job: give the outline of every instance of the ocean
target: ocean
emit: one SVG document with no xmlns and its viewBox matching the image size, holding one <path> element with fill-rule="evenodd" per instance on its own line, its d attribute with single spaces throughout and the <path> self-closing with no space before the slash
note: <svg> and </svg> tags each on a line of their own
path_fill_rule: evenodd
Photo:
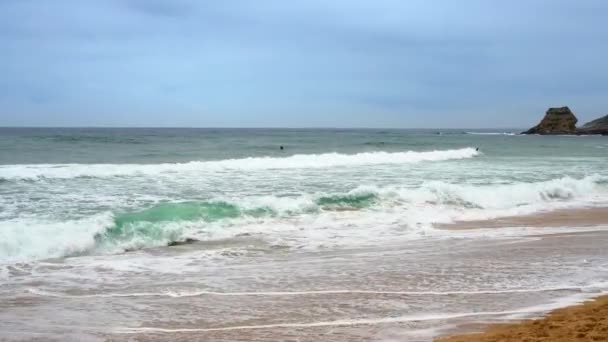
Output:
<svg viewBox="0 0 608 342">
<path fill-rule="evenodd" d="M 543 228 L 521 227 L 463 230 L 444 228 L 450 224 L 577 209 L 608 207 L 608 139 L 596 136 L 522 136 L 513 130 L 286 129 L 75 128 L 0 128 L 0 337 L 8 339 L 77 340 L 286 340 L 429 340 L 439 332 L 465 323 L 498 320 L 535 314 L 608 290 L 607 224 Z"/>
</svg>

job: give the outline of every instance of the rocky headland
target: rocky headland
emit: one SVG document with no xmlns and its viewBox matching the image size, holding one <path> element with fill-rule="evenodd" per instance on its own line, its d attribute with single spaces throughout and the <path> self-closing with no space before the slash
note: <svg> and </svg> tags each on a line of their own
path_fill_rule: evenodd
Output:
<svg viewBox="0 0 608 342">
<path fill-rule="evenodd" d="M 585 124 L 579 128 L 576 127 L 578 120 L 574 113 L 567 107 L 551 108 L 548 109 L 544 117 L 539 124 L 524 132 L 522 134 L 558 135 L 582 135 L 595 134 L 608 135 L 608 115 Z"/>
<path fill-rule="evenodd" d="M 584 134 L 599 134 L 608 135 L 608 115 L 607 115 L 597 119 L 589 122 L 582 126 L 578 131 Z"/>
</svg>

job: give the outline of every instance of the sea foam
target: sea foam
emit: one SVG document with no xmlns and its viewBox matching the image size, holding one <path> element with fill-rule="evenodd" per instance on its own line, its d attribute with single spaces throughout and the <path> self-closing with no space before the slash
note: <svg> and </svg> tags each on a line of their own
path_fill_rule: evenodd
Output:
<svg viewBox="0 0 608 342">
<path fill-rule="evenodd" d="M 395 237 L 416 237 L 432 228 L 434 224 L 458 221 L 479 220 L 565 208 L 606 205 L 608 196 L 604 177 L 590 176 L 579 179 L 566 177 L 542 182 L 501 185 L 467 185 L 442 182 L 426 182 L 414 187 L 392 187 L 360 186 L 346 193 L 305 193 L 292 197 L 251 196 L 203 201 L 161 202 L 141 209 L 124 212 L 107 212 L 80 219 L 59 221 L 37 218 L 20 218 L 0 222 L 0 261 L 16 261 L 96 253 L 115 253 L 127 250 L 164 246 L 171 242 L 192 239 L 207 241 L 220 241 L 241 236 L 253 236 L 280 244 L 303 246 L 346 245 L 365 243 L 378 239 Z"/>
<path fill-rule="evenodd" d="M 404 152 L 368 152 L 353 154 L 332 153 L 316 154 L 299 154 L 286 157 L 254 157 L 239 159 L 231 159 L 212 161 L 193 161 L 185 163 L 141 164 L 29 164 L 0 166 L 0 179 L 11 180 L 33 180 L 41 178 L 54 178 L 65 179 L 81 177 L 102 177 L 174 174 L 184 172 L 239 170 L 245 171 L 254 170 L 329 168 L 345 166 L 396 164 L 442 161 L 472 158 L 480 154 L 475 148 L 463 148 L 461 149 L 439 150 L 423 152 L 410 151 Z"/>
<path fill-rule="evenodd" d="M 31 219 L 14 219 L 0 222 L 0 261 L 25 261 L 35 259 L 43 259 L 83 253 L 95 248 L 95 236 L 103 232 L 112 225 L 113 216 L 109 213 L 103 213 L 79 220 L 69 220 L 56 222 Z"/>
</svg>

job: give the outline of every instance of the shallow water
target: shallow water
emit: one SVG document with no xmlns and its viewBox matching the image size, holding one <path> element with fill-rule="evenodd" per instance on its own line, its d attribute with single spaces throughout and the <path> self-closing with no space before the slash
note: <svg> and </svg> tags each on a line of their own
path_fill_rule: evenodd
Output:
<svg viewBox="0 0 608 342">
<path fill-rule="evenodd" d="M 293 339 L 304 341 L 327 340 L 426 341 L 463 323 L 527 317 L 579 300 L 608 289 L 608 235 L 604 230 L 585 233 L 522 237 L 522 231 L 506 231 L 501 238 L 484 236 L 483 231 L 467 232 L 449 239 L 430 239 L 386 244 L 380 248 L 374 247 L 311 252 L 278 250 L 226 249 L 222 255 L 214 255 L 195 245 L 141 251 L 110 256 L 68 258 L 15 265 L 10 268 L 10 282 L 2 285 L 0 319 L 3 337 L 87 340 L 178 340 L 269 341 Z"/>
</svg>

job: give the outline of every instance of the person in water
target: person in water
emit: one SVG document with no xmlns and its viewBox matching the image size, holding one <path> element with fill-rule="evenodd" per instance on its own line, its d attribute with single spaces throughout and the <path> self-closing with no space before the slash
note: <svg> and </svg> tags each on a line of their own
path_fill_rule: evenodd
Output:
<svg viewBox="0 0 608 342">
<path fill-rule="evenodd" d="M 280 148 L 280 150 L 284 150 L 284 146 L 281 145 Z"/>
</svg>

